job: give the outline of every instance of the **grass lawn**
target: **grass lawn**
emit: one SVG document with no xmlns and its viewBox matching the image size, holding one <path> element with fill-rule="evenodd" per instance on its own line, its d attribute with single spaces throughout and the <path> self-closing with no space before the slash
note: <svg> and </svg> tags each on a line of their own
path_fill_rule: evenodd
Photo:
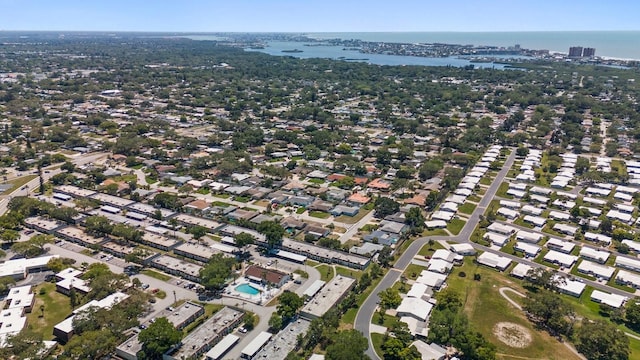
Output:
<svg viewBox="0 0 640 360">
<path fill-rule="evenodd" d="M 491 185 L 492 181 L 492 178 L 490 177 L 485 177 L 481 178 L 479 183 L 482 185 L 486 185 L 487 186 Z"/>
<path fill-rule="evenodd" d="M 301 214 L 305 212 L 306 210 L 307 209 L 303 207 L 299 207 L 296 211 L 296 214 Z"/>
<path fill-rule="evenodd" d="M 339 222 L 347 224 L 354 224 L 361 220 L 362 218 L 368 214 L 371 210 L 368 210 L 360 209 L 358 213 L 354 216 L 350 216 L 344 215 L 339 216 L 334 219 L 337 222 Z"/>
<path fill-rule="evenodd" d="M 404 273 L 405 277 L 409 279 L 414 280 L 418 277 L 423 270 L 426 270 L 426 267 L 414 264 L 409 264 L 406 269 Z"/>
<path fill-rule="evenodd" d="M 52 283 L 45 282 L 34 289 L 35 298 L 35 302 L 31 313 L 26 314 L 27 320 L 27 326 L 34 332 L 42 335 L 44 340 L 52 339 L 53 327 L 58 323 L 64 320 L 72 311 L 68 297 L 60 293 L 56 292 L 56 286 Z M 44 317 L 39 317 L 41 313 L 40 306 L 44 304 Z M 45 289 L 45 293 L 40 296 L 40 289 Z"/>
<path fill-rule="evenodd" d="M 229 194 L 216 194 L 212 196 L 224 199 L 228 199 L 232 196 Z"/>
<path fill-rule="evenodd" d="M 509 191 L 509 186 L 507 182 L 502 182 L 499 187 L 496 193 L 496 196 L 505 198 L 509 199 L 513 199 L 513 196 L 507 194 L 508 189 Z"/>
<path fill-rule="evenodd" d="M 21 177 L 6 182 L 6 184 L 9 184 L 13 186 L 4 192 L 5 194 L 9 194 L 19 189 L 29 182 L 30 181 L 38 177 L 37 175 L 29 175 Z"/>
<path fill-rule="evenodd" d="M 371 333 L 371 341 L 373 345 L 375 353 L 376 353 L 380 358 L 383 353 L 382 349 L 381 347 L 383 342 L 384 336 L 383 334 L 373 333 Z M 374 317 L 376 316 L 375 314 Z"/>
<path fill-rule="evenodd" d="M 167 281 L 171 279 L 171 277 L 167 275 L 157 272 L 153 270 L 147 269 L 145 269 L 140 272 L 143 274 L 149 276 L 162 281 Z"/>
<path fill-rule="evenodd" d="M 210 193 L 210 189 L 206 188 L 201 188 L 197 190 L 196 193 L 200 194 L 204 194 L 205 195 Z"/>
<path fill-rule="evenodd" d="M 534 225 L 528 222 L 523 221 L 523 217 L 519 217 L 513 221 L 514 224 L 531 229 L 535 228 L 534 227 Z"/>
<path fill-rule="evenodd" d="M 480 197 L 476 195 L 472 195 L 467 198 L 468 200 L 473 202 L 477 202 L 481 201 L 481 197 Z"/>
<path fill-rule="evenodd" d="M 500 249 L 500 251 L 504 252 L 504 253 L 513 255 L 517 256 L 521 258 L 524 257 L 523 253 L 514 249 L 515 243 L 514 241 L 509 241 L 505 246 Z"/>
<path fill-rule="evenodd" d="M 225 202 L 219 201 L 215 201 L 211 204 L 214 206 L 226 207 L 233 206 L 230 204 Z"/>
<path fill-rule="evenodd" d="M 150 176 L 145 176 L 145 181 L 146 179 L 147 184 L 150 184 L 148 185 L 154 184 L 158 182 L 158 179 L 156 178 L 154 178 Z"/>
<path fill-rule="evenodd" d="M 326 219 L 330 217 L 332 215 L 330 214 L 325 212 L 319 211 L 310 211 L 309 214 L 309 216 L 317 218 Z"/>
<path fill-rule="evenodd" d="M 242 196 L 237 196 L 233 199 L 236 201 L 244 203 L 249 203 L 247 202 L 251 201 L 251 198 Z"/>
<path fill-rule="evenodd" d="M 631 288 L 632 287 L 622 285 L 617 283 L 615 279 L 617 273 L 614 273 L 614 275 L 607 283 L 607 285 L 633 294 L 635 293 L 635 289 Z"/>
<path fill-rule="evenodd" d="M 321 280 L 323 281 L 327 281 L 331 280 L 334 276 L 334 271 L 332 267 L 323 264 L 315 267 L 319 272 L 321 276 Z"/>
<path fill-rule="evenodd" d="M 428 243 L 422 247 L 418 253 L 418 255 L 423 256 L 430 256 L 438 249 L 442 249 L 444 248 L 439 242 L 435 241 L 431 247 Z"/>
<path fill-rule="evenodd" d="M 323 184 L 326 182 L 322 179 L 312 178 L 308 180 L 310 183 L 317 184 Z"/>
<path fill-rule="evenodd" d="M 384 273 L 383 275 L 372 281 L 371 285 L 360 294 L 357 298 L 357 307 L 347 310 L 341 319 L 341 329 L 348 329 L 352 328 L 359 308 L 375 288 L 384 276 Z"/>
<path fill-rule="evenodd" d="M 466 202 L 458 208 L 459 211 L 465 214 L 467 214 L 471 215 L 475 209 L 477 205 L 467 202 Z"/>
<path fill-rule="evenodd" d="M 335 272 L 340 275 L 352 278 L 359 280 L 362 275 L 362 271 L 357 270 L 343 267 L 341 266 L 335 266 Z"/>
<path fill-rule="evenodd" d="M 422 235 L 425 236 L 448 236 L 449 234 L 443 229 L 430 229 L 432 230 L 427 230 L 423 231 Z"/>
<path fill-rule="evenodd" d="M 466 222 L 464 220 L 458 219 L 452 219 L 447 225 L 447 230 L 450 232 L 454 235 L 458 235 L 464 226 Z"/>
<path fill-rule="evenodd" d="M 506 359 L 510 356 L 531 359 L 577 359 L 576 355 L 572 353 L 563 345 L 545 332 L 536 330 L 534 326 L 527 320 L 523 312 L 516 309 L 511 305 L 499 293 L 500 288 L 506 286 L 523 293 L 527 292 L 519 284 L 518 280 L 512 279 L 492 269 L 475 265 L 471 258 L 467 258 L 463 266 L 454 268 L 453 272 L 448 278 L 449 288 L 460 293 L 464 302 L 465 313 L 469 316 L 469 322 L 475 330 L 483 334 L 489 341 L 497 346 L 497 352 L 504 355 L 499 358 Z M 531 333 L 532 343 L 527 348 L 512 348 L 501 342 L 493 333 L 494 325 L 499 322 L 511 322 L 523 326 Z M 481 274 L 481 281 L 475 281 L 471 275 L 475 273 Z M 468 275 L 464 277 L 457 276 L 462 271 Z M 512 297 L 516 297 L 516 295 L 508 293 Z"/>
</svg>

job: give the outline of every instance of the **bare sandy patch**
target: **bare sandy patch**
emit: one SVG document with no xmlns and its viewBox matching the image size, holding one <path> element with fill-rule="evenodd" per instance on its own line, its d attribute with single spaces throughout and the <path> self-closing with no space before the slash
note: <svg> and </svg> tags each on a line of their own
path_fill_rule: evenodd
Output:
<svg viewBox="0 0 640 360">
<path fill-rule="evenodd" d="M 525 348 L 529 346 L 532 342 L 532 336 L 529 330 L 522 326 L 514 323 L 508 322 L 498 322 L 494 327 L 493 331 L 495 336 L 502 342 L 511 347 L 516 348 Z"/>
</svg>

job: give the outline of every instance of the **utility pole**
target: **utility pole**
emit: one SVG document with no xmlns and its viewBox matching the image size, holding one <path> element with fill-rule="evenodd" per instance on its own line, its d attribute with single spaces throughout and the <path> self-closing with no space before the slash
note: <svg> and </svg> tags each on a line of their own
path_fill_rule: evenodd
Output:
<svg viewBox="0 0 640 360">
<path fill-rule="evenodd" d="M 174 290 L 173 289 L 174 300 L 174 304 L 177 303 L 176 291 Z"/>
</svg>

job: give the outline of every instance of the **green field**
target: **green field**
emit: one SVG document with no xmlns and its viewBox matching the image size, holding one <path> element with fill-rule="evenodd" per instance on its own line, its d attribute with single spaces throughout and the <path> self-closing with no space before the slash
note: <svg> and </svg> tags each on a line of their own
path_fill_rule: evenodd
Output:
<svg viewBox="0 0 640 360">
<path fill-rule="evenodd" d="M 465 303 L 464 309 L 469 317 L 469 321 L 473 328 L 481 333 L 491 342 L 497 346 L 498 358 L 503 359 L 520 358 L 525 359 L 577 359 L 576 355 L 571 352 L 561 343 L 545 332 L 536 330 L 534 325 L 529 322 L 523 312 L 516 309 L 501 296 L 498 290 L 502 287 L 509 287 L 522 293 L 526 292 L 516 279 L 512 279 L 492 269 L 474 264 L 472 258 L 466 258 L 463 266 L 455 268 L 448 278 L 447 282 L 450 288 L 460 293 Z M 524 348 L 513 348 L 503 343 L 494 335 L 493 328 L 499 322 L 511 322 L 522 326 L 531 332 L 532 340 L 530 345 Z M 471 274 L 479 273 L 482 279 L 476 282 Z M 468 274 L 464 277 L 458 276 L 461 271 Z M 517 296 L 508 292 L 511 298 Z"/>
<path fill-rule="evenodd" d="M 454 235 L 458 235 L 464 226 L 466 222 L 464 220 L 458 219 L 452 219 L 447 225 L 447 230 L 450 232 Z"/>
<path fill-rule="evenodd" d="M 141 271 L 142 274 L 149 276 L 162 281 L 167 281 L 171 279 L 171 277 L 167 275 L 148 269 L 146 269 Z"/>
<path fill-rule="evenodd" d="M 466 214 L 471 215 L 475 209 L 477 205 L 467 202 L 466 202 L 457 209 L 462 213 Z"/>
<path fill-rule="evenodd" d="M 309 216 L 318 218 L 325 219 L 329 218 L 332 215 L 330 214 L 325 212 L 319 211 L 309 211 Z"/>
<path fill-rule="evenodd" d="M 29 175 L 21 177 L 6 182 L 6 184 L 10 184 L 12 188 L 10 188 L 3 193 L 5 194 L 10 194 L 15 191 L 20 189 L 21 188 L 30 181 L 38 177 L 37 175 Z"/>
<path fill-rule="evenodd" d="M 46 282 L 34 288 L 35 302 L 31 313 L 26 314 L 27 320 L 27 326 L 34 332 L 42 335 L 45 340 L 53 338 L 53 327 L 58 323 L 64 320 L 72 312 L 69 297 L 57 292 L 55 284 Z M 40 317 L 41 313 L 40 306 L 44 304 L 44 317 Z M 40 294 L 40 289 L 44 289 L 44 294 Z"/>
</svg>

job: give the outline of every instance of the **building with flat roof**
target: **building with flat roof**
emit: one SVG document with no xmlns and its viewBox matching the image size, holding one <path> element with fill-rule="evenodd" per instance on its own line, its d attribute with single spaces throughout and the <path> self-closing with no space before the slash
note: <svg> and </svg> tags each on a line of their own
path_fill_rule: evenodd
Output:
<svg viewBox="0 0 640 360">
<path fill-rule="evenodd" d="M 172 249 L 181 242 L 181 241 L 157 234 L 145 231 L 142 237 L 141 242 L 145 244 L 163 251 L 168 251 Z"/>
<path fill-rule="evenodd" d="M 199 358 L 216 344 L 221 341 L 223 337 L 231 332 L 243 319 L 244 313 L 225 306 L 220 310 L 212 315 L 208 320 L 188 334 L 177 347 L 170 350 L 165 354 L 163 358 L 169 360 L 177 360 Z"/>
<path fill-rule="evenodd" d="M 629 272 L 625 270 L 619 270 L 616 276 L 616 283 L 632 287 L 635 289 L 640 289 L 640 275 L 638 274 Z"/>
<path fill-rule="evenodd" d="M 69 195 L 75 198 L 82 198 L 89 197 L 92 195 L 96 194 L 96 191 L 90 190 L 85 189 L 70 185 L 61 185 L 55 187 L 55 191 L 58 192 Z"/>
<path fill-rule="evenodd" d="M 614 308 L 621 308 L 628 299 L 628 298 L 620 295 L 607 293 L 596 289 L 594 289 L 591 295 L 591 300 L 595 302 L 605 304 Z"/>
<path fill-rule="evenodd" d="M 26 321 L 27 319 L 24 315 L 24 309 L 18 308 L 11 309 L 5 309 L 0 312 L 0 344 L 5 344 L 7 337 L 15 335 L 19 333 L 26 325 Z"/>
<path fill-rule="evenodd" d="M 578 259 L 578 257 L 572 255 L 559 252 L 554 250 L 551 250 L 544 255 L 544 260 L 551 263 L 567 268 L 572 267 Z"/>
<path fill-rule="evenodd" d="M 8 260 L 0 264 L 0 277 L 10 276 L 16 280 L 21 280 L 26 278 L 29 273 L 40 272 L 48 269 L 48 262 L 53 258 L 58 258 L 58 255 L 52 255 L 48 256 L 45 256 L 27 259 L 27 258 Z"/>
<path fill-rule="evenodd" d="M 620 256 L 617 256 L 614 263 L 615 266 L 618 267 L 630 270 L 637 272 L 640 272 L 640 260 L 632 258 Z"/>
<path fill-rule="evenodd" d="M 582 281 L 568 279 L 564 277 L 564 281 L 560 281 L 558 285 L 558 290 L 563 293 L 576 297 L 580 297 L 586 286 Z M 560 274 L 556 276 L 561 277 Z"/>
<path fill-rule="evenodd" d="M 129 205 L 128 204 L 127 209 L 149 216 L 155 216 L 157 211 L 159 211 L 161 216 L 161 221 L 176 213 L 172 211 L 164 208 L 157 208 L 151 205 L 136 202 Z"/>
<path fill-rule="evenodd" d="M 272 336 L 269 342 L 256 354 L 256 358 L 260 359 L 279 360 L 284 360 L 290 351 L 292 351 L 296 346 L 298 336 L 300 335 L 304 336 L 308 329 L 310 324 L 310 321 L 303 319 L 297 319 L 299 320 L 290 322 L 283 330 Z"/>
<path fill-rule="evenodd" d="M 196 282 L 200 282 L 200 276 L 199 276 L 202 266 L 166 255 L 160 255 L 150 260 L 150 265 L 168 273 Z"/>
<path fill-rule="evenodd" d="M 233 347 L 237 344 L 240 338 L 234 334 L 227 334 L 224 338 L 209 350 L 205 355 L 206 360 L 218 360 L 222 359 L 225 354 Z"/>
<path fill-rule="evenodd" d="M 3 309 L 23 309 L 24 312 L 27 313 L 31 312 L 33 305 L 35 301 L 35 297 L 32 291 L 32 287 L 29 285 L 24 286 L 17 286 L 10 289 L 6 297 Z"/>
<path fill-rule="evenodd" d="M 577 270 L 582 273 L 605 280 L 609 280 L 613 275 L 616 269 L 612 267 L 600 264 L 586 260 L 582 260 L 578 266 L 577 265 Z"/>
<path fill-rule="evenodd" d="M 93 236 L 86 233 L 81 229 L 72 225 L 56 230 L 55 235 L 63 239 L 85 246 L 90 246 L 99 244 L 107 240 L 104 238 L 98 238 Z"/>
<path fill-rule="evenodd" d="M 477 262 L 480 264 L 491 267 L 500 271 L 504 271 L 511 264 L 511 260 L 509 258 L 498 255 L 489 252 L 485 252 L 477 257 Z"/>
<path fill-rule="evenodd" d="M 311 319 L 317 318 L 323 315 L 345 297 L 355 284 L 355 279 L 340 275 L 338 275 L 332 279 L 321 289 L 317 293 L 301 310 L 301 316 Z"/>
<path fill-rule="evenodd" d="M 207 228 L 211 232 L 216 231 L 221 225 L 220 223 L 212 220 L 190 215 L 184 214 L 179 214 L 174 217 L 180 224 L 187 226 L 201 226 Z"/>
<path fill-rule="evenodd" d="M 89 197 L 100 202 L 101 204 L 106 205 L 112 206 L 117 208 L 122 209 L 135 203 L 135 201 L 130 200 L 115 196 L 107 194 L 101 193 L 95 193 Z"/>
<path fill-rule="evenodd" d="M 30 228 L 47 234 L 51 234 L 57 229 L 61 227 L 67 225 L 62 222 L 56 220 L 43 218 L 43 217 L 38 216 L 36 217 L 31 217 L 24 219 L 24 225 Z"/>
<path fill-rule="evenodd" d="M 551 238 L 545 244 L 546 247 L 560 252 L 568 254 L 572 252 L 575 246 L 572 242 L 560 240 L 561 239 Z"/>
<path fill-rule="evenodd" d="M 263 331 L 256 336 L 241 352 L 241 359 L 253 359 L 258 352 L 265 346 L 272 336 L 270 333 Z"/>
<path fill-rule="evenodd" d="M 311 298 L 316 295 L 316 293 L 327 283 L 324 281 L 320 280 L 316 280 L 304 291 L 303 296 L 306 296 L 307 298 Z"/>
<path fill-rule="evenodd" d="M 523 279 L 527 276 L 528 272 L 532 269 L 532 267 L 526 264 L 520 263 L 518 263 L 511 271 L 510 275 L 518 278 Z"/>
<path fill-rule="evenodd" d="M 86 294 L 92 289 L 88 286 L 88 282 L 78 277 L 82 276 L 82 272 L 78 270 L 71 268 L 67 268 L 62 270 L 55 275 L 56 281 L 56 291 L 66 295 L 69 295 L 72 287 L 76 291 L 77 291 L 81 294 Z"/>
<path fill-rule="evenodd" d="M 585 246 L 583 246 L 580 251 L 579 255 L 583 258 L 597 262 L 603 264 L 607 261 L 611 253 L 607 251 L 596 249 Z"/>
<path fill-rule="evenodd" d="M 204 245 L 192 243 L 182 243 L 174 248 L 174 254 L 182 256 L 199 261 L 205 263 L 207 263 L 212 256 L 221 252 L 214 249 L 210 247 Z"/>
</svg>

